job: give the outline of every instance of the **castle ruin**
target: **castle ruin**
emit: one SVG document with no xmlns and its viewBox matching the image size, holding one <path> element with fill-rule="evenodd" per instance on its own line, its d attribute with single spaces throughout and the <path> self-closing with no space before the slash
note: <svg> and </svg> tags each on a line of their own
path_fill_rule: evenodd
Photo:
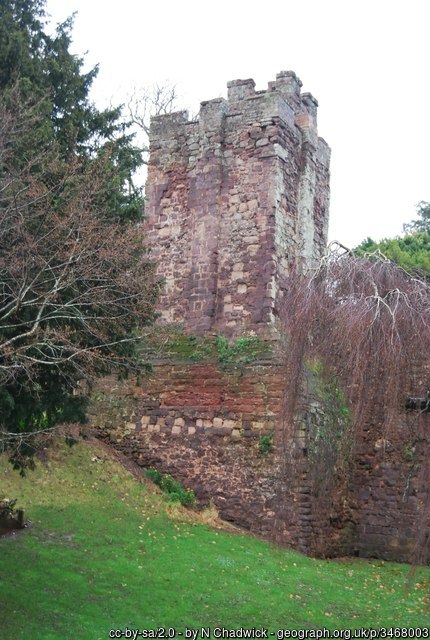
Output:
<svg viewBox="0 0 430 640">
<path fill-rule="evenodd" d="M 282 292 L 282 283 L 292 269 L 305 269 L 320 257 L 326 246 L 328 221 L 330 148 L 317 132 L 317 101 L 310 93 L 301 93 L 301 82 L 293 71 L 280 72 L 266 91 L 256 91 L 253 79 L 228 82 L 228 97 L 202 102 L 198 120 L 188 121 L 186 111 L 152 118 L 146 206 L 148 242 L 152 247 L 152 256 L 166 282 L 160 308 L 165 323 L 182 322 L 188 330 L 200 333 L 210 331 L 237 336 L 249 329 L 263 331 L 275 321 Z"/>
<path fill-rule="evenodd" d="M 202 102 L 198 119 L 189 121 L 185 112 L 154 117 L 151 124 L 146 213 L 146 236 L 152 257 L 164 282 L 157 333 L 175 327 L 185 339 L 198 337 L 209 342 L 217 335 L 234 341 L 251 335 L 274 349 L 251 354 L 252 358 L 220 362 L 209 349 L 208 358 L 160 349 L 152 355 L 152 374 L 139 381 L 104 380 L 93 419 L 100 427 L 100 435 L 144 467 L 153 467 L 170 474 L 195 491 L 202 504 L 213 500 L 223 517 L 251 531 L 315 555 L 351 554 L 405 560 L 411 559 L 415 544 L 415 529 L 424 495 L 420 474 L 425 463 L 422 457 L 411 462 L 406 455 L 412 425 L 405 412 L 399 414 L 399 429 L 387 445 L 375 420 L 355 434 L 355 453 L 348 485 L 337 486 L 335 479 L 326 490 L 315 486 L 307 447 L 309 430 L 323 424 L 324 416 L 311 388 L 304 389 L 298 414 L 292 424 L 285 420 L 285 391 L 292 382 L 275 345 L 282 336 L 277 319 L 282 306 L 283 288 L 291 273 L 310 270 L 321 257 L 327 242 L 330 149 L 317 132 L 317 101 L 310 93 L 301 93 L 301 82 L 293 71 L 280 72 L 264 91 L 256 91 L 253 79 L 228 82 L 228 97 Z M 263 456 L 262 443 L 268 445 Z"/>
</svg>

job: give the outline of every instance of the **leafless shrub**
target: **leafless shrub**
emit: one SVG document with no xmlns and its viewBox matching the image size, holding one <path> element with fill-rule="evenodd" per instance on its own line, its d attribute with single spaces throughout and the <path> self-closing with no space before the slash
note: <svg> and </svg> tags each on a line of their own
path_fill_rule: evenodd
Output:
<svg viewBox="0 0 430 640">
<path fill-rule="evenodd" d="M 379 254 L 357 257 L 350 251 L 337 244 L 332 246 L 315 271 L 305 275 L 292 276 L 286 284 L 285 305 L 282 315 L 288 339 L 286 350 L 287 377 L 290 381 L 285 404 L 285 429 L 291 429 L 300 410 L 300 400 L 309 372 L 309 363 L 320 363 L 324 384 L 335 379 L 348 405 L 350 429 L 344 432 L 352 439 L 350 446 L 354 446 L 353 436 L 370 424 L 377 427 L 381 441 L 386 442 L 399 426 L 399 417 L 404 411 L 408 395 L 425 396 L 430 384 L 430 368 L 428 364 L 428 355 L 430 351 L 430 283 L 424 279 L 411 275 Z M 417 413 L 414 431 L 415 444 L 428 446 L 430 435 L 424 425 L 425 415 Z M 427 505 L 421 504 L 420 547 L 428 538 L 430 504 L 427 499 Z M 331 462 L 330 466 L 323 464 L 319 470 L 326 473 L 339 471 L 340 464 Z M 421 472 L 420 484 L 424 487 L 429 483 L 428 466 Z M 291 453 L 285 444 L 286 460 L 291 459 Z M 347 478 L 334 477 L 335 482 L 347 482 Z M 343 474 L 347 475 L 351 468 L 344 464 Z M 314 481 L 321 484 L 324 479 L 320 477 Z"/>
</svg>

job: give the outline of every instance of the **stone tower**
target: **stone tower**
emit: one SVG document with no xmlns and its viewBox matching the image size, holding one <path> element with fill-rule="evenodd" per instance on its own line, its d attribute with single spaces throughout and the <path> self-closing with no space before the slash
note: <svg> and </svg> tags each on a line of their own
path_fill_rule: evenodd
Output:
<svg viewBox="0 0 430 640">
<path fill-rule="evenodd" d="M 281 72 L 265 91 L 255 92 L 253 80 L 236 80 L 228 84 L 228 98 L 202 102 L 198 121 L 188 121 L 184 112 L 153 118 L 151 130 L 151 149 L 147 188 L 146 229 L 159 273 L 166 281 L 160 309 L 165 326 L 153 329 L 156 346 L 146 354 L 153 371 L 145 377 L 120 381 L 113 378 L 102 380 L 93 414 L 101 436 L 145 468 L 151 467 L 169 474 L 194 491 L 201 505 L 213 500 L 222 517 L 258 534 L 275 539 L 304 552 L 319 555 L 350 554 L 400 560 L 413 559 L 428 487 L 428 438 L 418 434 L 428 434 L 428 413 L 421 413 L 418 432 L 416 418 L 399 407 L 398 428 L 388 436 L 376 410 L 361 423 L 354 434 L 354 451 L 345 483 L 340 482 L 336 464 L 327 464 L 324 446 L 319 453 L 329 481 L 326 485 L 315 472 L 315 444 L 333 420 L 338 433 L 336 411 L 326 416 L 325 407 L 336 395 L 321 402 L 321 386 L 314 371 L 288 371 L 273 332 L 286 278 L 293 270 L 306 271 L 320 256 L 326 245 L 329 184 L 329 148 L 317 134 L 316 99 L 300 92 L 301 83 L 293 72 Z M 219 344 L 232 346 L 254 342 L 264 348 L 238 358 L 222 359 Z M 288 415 L 287 390 L 300 380 L 300 398 L 294 416 Z M 428 379 L 428 367 L 419 376 Z M 204 348 L 198 353 L 194 350 L 197 343 Z"/>
<path fill-rule="evenodd" d="M 160 307 L 163 322 L 168 323 L 182 322 L 187 330 L 197 333 L 212 331 L 229 335 L 237 335 L 251 329 L 260 333 L 274 322 L 282 293 L 282 284 L 291 269 L 308 269 L 325 248 L 328 222 L 330 148 L 317 132 L 317 101 L 310 93 L 301 93 L 302 84 L 293 71 L 282 71 L 265 91 L 256 91 L 253 79 L 228 82 L 228 97 L 202 102 L 198 120 L 188 121 L 186 111 L 154 117 L 151 124 L 146 213 L 147 238 L 152 247 L 152 257 L 158 264 L 159 274 L 166 279 Z"/>
</svg>

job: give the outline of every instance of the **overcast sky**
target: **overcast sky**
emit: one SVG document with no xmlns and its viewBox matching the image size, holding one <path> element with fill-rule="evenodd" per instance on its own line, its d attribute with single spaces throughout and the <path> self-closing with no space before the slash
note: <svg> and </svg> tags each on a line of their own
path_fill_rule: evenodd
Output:
<svg viewBox="0 0 430 640">
<path fill-rule="evenodd" d="M 319 101 L 319 133 L 332 147 L 330 227 L 329 236 L 353 247 L 368 235 L 376 239 L 402 233 L 402 224 L 414 217 L 416 202 L 430 199 L 430 55 L 428 37 L 430 18 L 430 2 L 426 0 L 342 0 L 265 0 L 257 3 L 241 0 L 123 0 L 116 2 L 97 0 L 48 0 L 47 9 L 56 23 L 76 11 L 73 52 L 87 55 L 88 66 L 99 63 L 100 71 L 91 96 L 100 107 L 110 102 L 119 103 L 134 88 L 169 81 L 177 86 L 182 106 L 196 112 L 200 101 L 226 95 L 227 80 L 253 77 L 260 90 L 282 70 L 293 69 L 303 82 L 303 91 L 310 91 Z"/>
</svg>

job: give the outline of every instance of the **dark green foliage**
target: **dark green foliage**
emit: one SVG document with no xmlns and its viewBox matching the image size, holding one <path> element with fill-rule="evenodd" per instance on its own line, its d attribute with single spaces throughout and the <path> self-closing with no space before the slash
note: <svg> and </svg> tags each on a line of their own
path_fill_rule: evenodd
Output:
<svg viewBox="0 0 430 640">
<path fill-rule="evenodd" d="M 196 361 L 218 362 L 223 365 L 234 364 L 247 364 L 270 355 L 273 347 L 271 343 L 263 341 L 255 335 L 243 336 L 233 339 L 229 339 L 222 335 L 216 336 L 198 336 L 185 333 L 180 327 L 170 326 L 164 329 L 158 326 L 156 331 L 151 334 L 141 348 L 142 355 L 160 357 L 168 357 Z"/>
<path fill-rule="evenodd" d="M 267 434 L 261 437 L 259 443 L 259 451 L 261 455 L 267 455 L 273 448 L 273 433 L 269 434 Z"/>
<path fill-rule="evenodd" d="M 165 353 L 175 357 L 189 359 L 195 361 L 201 360 L 211 356 L 213 353 L 213 343 L 205 337 L 198 337 L 192 334 L 187 334 L 179 331 L 174 333 L 170 336 L 165 344 Z"/>
<path fill-rule="evenodd" d="M 225 337 L 221 335 L 216 338 L 215 344 L 217 349 L 219 362 L 224 364 L 239 363 L 247 364 L 258 358 L 268 354 L 272 345 L 265 344 L 256 336 L 243 336 L 234 341 L 230 341 Z"/>
<path fill-rule="evenodd" d="M 154 483 L 162 489 L 162 491 L 168 495 L 170 500 L 174 502 L 179 502 L 184 506 L 189 507 L 194 505 L 196 501 L 194 492 L 190 489 L 184 489 L 179 482 L 175 480 L 169 475 L 162 474 L 160 471 L 153 469 L 148 469 L 146 472 L 147 477 L 151 479 Z"/>
<path fill-rule="evenodd" d="M 16 511 L 15 506 L 17 502 L 17 499 L 10 499 L 4 498 L 0 500 L 0 520 L 10 517 L 15 515 Z"/>
<path fill-rule="evenodd" d="M 78 441 L 72 434 L 68 433 L 65 437 L 65 441 L 66 445 L 70 447 L 70 448 L 78 444 Z"/>
<path fill-rule="evenodd" d="M 408 462 L 412 462 L 414 458 L 414 452 L 415 452 L 413 447 L 406 445 L 405 445 L 403 449 L 403 455 L 404 459 Z"/>
<path fill-rule="evenodd" d="M 162 481 L 163 475 L 160 471 L 153 469 L 147 469 L 146 472 L 147 477 L 158 486 L 161 487 L 161 483 Z"/>
<path fill-rule="evenodd" d="M 390 260 L 410 272 L 420 272 L 425 274 L 430 271 L 430 203 L 422 201 L 417 206 L 417 213 L 419 218 L 408 224 L 403 225 L 405 235 L 392 238 L 385 238 L 378 243 L 369 237 L 363 241 L 354 249 L 354 253 L 358 256 L 366 256 L 381 253 Z"/>
<path fill-rule="evenodd" d="M 0 394 L 0 403 L 8 408 L 2 415 L 2 424 L 16 430 L 19 433 L 49 429 L 59 422 L 85 422 L 85 410 L 88 399 L 84 396 L 71 396 L 64 381 L 41 368 L 38 384 L 33 384 L 22 381 L 1 389 Z"/>
<path fill-rule="evenodd" d="M 430 233 L 423 231 L 417 231 L 403 237 L 389 238 L 376 242 L 370 238 L 363 241 L 354 251 L 358 256 L 364 256 L 379 251 L 387 258 L 410 272 L 418 271 L 425 272 L 430 272 Z"/>
<path fill-rule="evenodd" d="M 53 36 L 46 34 L 45 0 L 0 0 L 0 93 L 7 98 L 18 86 L 22 99 L 37 102 L 39 114 L 44 115 L 44 126 L 28 136 L 27 148 L 21 149 L 21 155 L 27 158 L 37 150 L 41 134 L 45 143 L 55 141 L 65 158 L 78 156 L 89 161 L 102 154 L 105 160 L 105 171 L 110 174 L 105 190 L 99 194 L 100 202 L 114 217 L 124 220 L 139 220 L 143 213 L 143 198 L 141 190 L 133 184 L 132 175 L 142 161 L 141 153 L 134 144 L 121 117 L 120 107 L 98 111 L 89 99 L 89 91 L 98 71 L 97 66 L 84 74 L 83 70 L 84 60 L 69 51 L 72 39 L 73 17 L 58 26 Z"/>
</svg>

